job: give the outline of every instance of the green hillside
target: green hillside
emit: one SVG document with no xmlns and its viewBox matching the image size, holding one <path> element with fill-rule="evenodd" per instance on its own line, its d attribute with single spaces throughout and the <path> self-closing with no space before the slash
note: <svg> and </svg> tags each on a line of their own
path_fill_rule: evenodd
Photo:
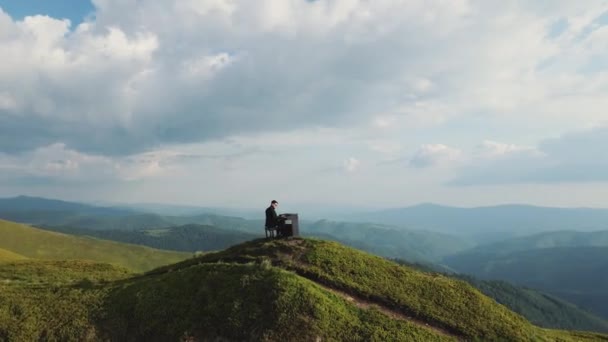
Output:
<svg viewBox="0 0 608 342">
<path fill-rule="evenodd" d="M 467 275 L 454 274 L 452 270 L 433 264 L 412 263 L 402 260 L 396 259 L 395 262 L 425 272 L 446 274 L 451 277 L 464 280 L 487 296 L 517 313 L 521 315 L 534 324 L 546 328 L 590 331 L 608 333 L 608 321 L 580 308 L 569 302 L 552 295 L 533 289 L 514 285 L 505 281 L 483 280 Z"/>
<path fill-rule="evenodd" d="M 103 299 L 112 283 L 133 275 L 129 271 L 120 267 L 92 262 L 75 260 L 69 261 L 29 260 L 11 263 L 0 264 L 0 341 L 98 341 L 94 322 L 96 313 L 100 311 L 103 305 Z"/>
<path fill-rule="evenodd" d="M 548 328 L 575 330 L 595 331 L 604 333 L 608 332 L 608 321 L 583 310 L 575 305 L 551 295 L 529 288 L 519 287 L 503 281 L 491 281 L 475 279 L 470 277 L 464 277 L 462 278 L 486 295 L 494 299 L 499 303 L 504 305 L 513 311 L 522 315 L 531 322 L 536 325 Z"/>
<path fill-rule="evenodd" d="M 608 341 L 608 335 L 540 329 L 463 282 L 439 275 L 425 273 L 335 243 L 318 240 L 295 239 L 276 241 L 258 240 L 154 270 L 142 276 L 131 276 L 123 269 L 107 265 L 77 261 L 53 262 L 33 260 L 0 265 L 0 308 L 0 340 L 22 341 L 31 340 L 94 341 L 102 340 L 145 341 L 417 341 L 497 340 L 516 341 Z"/>
<path fill-rule="evenodd" d="M 337 243 L 318 240 L 298 239 L 289 241 L 255 241 L 230 248 L 225 251 L 210 254 L 151 272 L 150 274 L 157 274 L 190 266 L 217 262 L 260 263 L 267 262 L 279 267 L 292 271 L 299 275 L 333 289 L 346 292 L 356 297 L 371 301 L 376 304 L 448 332 L 454 336 L 495 340 L 501 338 L 512 340 L 543 340 L 550 335 L 559 334 L 535 327 L 520 316 L 508 310 L 482 294 L 463 281 L 456 280 L 442 275 L 424 273 L 363 252 L 348 248 Z"/>
<path fill-rule="evenodd" d="M 0 249 L 0 263 L 9 262 L 26 259 L 27 258 L 23 256 L 18 254 L 4 249 Z"/>
<path fill-rule="evenodd" d="M 13 284 L 36 285 L 45 284 L 60 285 L 71 284 L 75 282 L 105 282 L 129 277 L 133 275 L 133 272 L 123 267 L 82 260 L 38 260 L 31 259 L 11 262 L 0 265 L 0 282 Z"/>
<path fill-rule="evenodd" d="M 505 255 L 490 255 L 486 253 L 470 253 L 454 256 L 446 259 L 447 265 L 461 272 L 474 275 L 483 279 L 500 279 L 545 291 L 578 305 L 604 318 L 608 318 L 608 247 L 560 247 L 538 249 L 513 253 Z"/>
<path fill-rule="evenodd" d="M 143 271 L 189 258 L 191 253 L 176 252 L 156 250 L 151 248 L 108 241 L 85 237 L 78 237 L 39 229 L 15 223 L 0 220 L 0 248 L 29 258 L 58 260 L 63 259 L 83 259 L 109 263 L 126 267 L 135 271 Z"/>
</svg>

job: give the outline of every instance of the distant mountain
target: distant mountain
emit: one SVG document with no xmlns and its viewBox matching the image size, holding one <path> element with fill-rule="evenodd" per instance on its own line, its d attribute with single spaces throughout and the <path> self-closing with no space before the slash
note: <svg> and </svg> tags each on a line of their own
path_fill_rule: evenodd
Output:
<svg viewBox="0 0 608 342">
<path fill-rule="evenodd" d="M 101 220 L 102 217 L 104 221 L 119 221 L 123 218 L 138 213 L 130 209 L 106 207 L 100 207 L 79 203 L 58 200 L 24 196 L 18 197 L 0 199 L 0 219 L 27 224 L 45 224 L 60 225 L 69 222 L 90 221 Z"/>
<path fill-rule="evenodd" d="M 93 218 L 71 221 L 72 226 L 38 225 L 44 229 L 78 235 L 86 235 L 110 240 L 144 245 L 156 248 L 185 251 L 201 251 L 223 249 L 235 244 L 264 236 L 263 222 L 259 220 L 247 220 L 240 218 L 205 214 L 189 217 L 144 215 L 115 218 Z M 341 242 L 347 245 L 389 258 L 399 258 L 414 262 L 438 262 L 445 256 L 471 248 L 473 244 L 465 239 L 434 232 L 397 230 L 392 226 L 361 223 L 338 222 L 322 220 L 315 222 L 302 221 L 300 231 L 303 236 L 312 236 Z M 94 226 L 95 230 L 81 228 Z M 108 229 L 114 226 L 122 229 Z M 138 226 L 151 228 L 137 229 Z M 145 217 L 151 218 L 147 223 Z M 125 226 L 132 229 L 124 230 Z"/>
<path fill-rule="evenodd" d="M 109 207 L 102 207 L 73 202 L 69 202 L 60 200 L 42 198 L 38 197 L 22 196 L 10 198 L 0 198 L 0 213 L 13 212 L 78 212 L 82 214 L 112 216 L 119 216 L 132 214 L 136 211 L 128 209 Z"/>
<path fill-rule="evenodd" d="M 348 219 L 407 227 L 411 229 L 436 231 L 454 235 L 473 237 L 477 242 L 495 241 L 519 235 L 526 235 L 546 231 L 566 230 L 585 231 L 608 230 L 608 209 L 566 208 L 553 208 L 522 205 L 508 205 L 472 208 L 463 208 L 449 207 L 430 204 L 425 204 L 411 207 L 392 209 L 369 213 L 353 215 Z"/>
<path fill-rule="evenodd" d="M 310 239 L 299 239 L 267 241 L 260 239 L 156 269 L 145 274 L 133 277 L 123 270 L 103 264 L 79 261 L 31 261 L 13 264 L 0 264 L 0 338 L 13 341 L 49 340 L 68 341 L 259 341 L 497 341 L 589 341 L 608 340 L 608 336 L 600 334 L 539 328 L 481 293 L 465 282 L 440 275 L 421 272 L 332 242 Z"/>
<path fill-rule="evenodd" d="M 237 217 L 221 216 L 214 214 L 199 214 L 190 216 L 168 215 L 161 215 L 154 213 L 141 212 L 130 209 L 111 207 L 98 207 L 84 204 L 39 198 L 21 196 L 19 197 L 0 200 L 0 219 L 39 226 L 70 227 L 75 227 L 93 230 L 134 230 L 157 229 L 189 224 L 215 225 L 227 228 L 254 232 L 263 232 L 263 224 L 261 220 L 250 221 Z"/>
<path fill-rule="evenodd" d="M 302 225 L 302 231 L 309 235 L 341 242 L 347 245 L 389 258 L 398 258 L 413 262 L 438 262 L 445 256 L 472 248 L 474 244 L 466 239 L 446 234 L 434 232 L 398 229 L 393 226 L 369 223 L 338 222 L 326 220 L 320 220 L 315 222 L 307 222 Z"/>
<path fill-rule="evenodd" d="M 68 234 L 84 236 L 90 236 L 102 239 L 147 246 L 160 249 L 191 252 L 221 250 L 236 244 L 261 237 L 263 233 L 261 232 L 257 235 L 235 230 L 223 229 L 213 226 L 190 224 L 182 226 L 144 230 L 92 230 L 79 228 L 63 227 L 42 227 L 42 228 Z"/>
<path fill-rule="evenodd" d="M 0 249 L 12 252 L 28 258 L 57 260 L 64 259 L 83 259 L 109 263 L 123 266 L 135 271 L 144 271 L 162 265 L 180 261 L 193 255 L 190 253 L 163 251 L 146 247 L 84 237 L 78 237 L 39 229 L 24 225 L 6 221 L 0 220 Z"/>
<path fill-rule="evenodd" d="M 118 205 L 118 207 L 131 209 L 136 211 L 152 213 L 165 216 L 193 216 L 210 214 L 211 215 L 229 216 L 247 218 L 255 218 L 263 215 L 263 209 L 258 210 L 246 209 L 235 209 L 216 207 L 205 207 L 180 205 L 149 203 L 141 203 L 139 204 L 128 204 Z"/>
<path fill-rule="evenodd" d="M 493 254 L 486 251 L 464 253 L 444 258 L 444 262 L 453 269 L 463 273 L 470 274 L 483 279 L 498 279 L 503 280 L 548 292 L 582 307 L 604 318 L 608 318 L 608 247 L 554 247 L 522 251 L 518 251 L 507 254 L 502 254 L 498 251 Z"/>
<path fill-rule="evenodd" d="M 45 199 L 24 197 L 5 200 L 4 211 L 0 210 L 0 218 L 10 219 L 47 229 L 81 235 L 87 235 L 117 241 L 141 244 L 153 247 L 175 250 L 205 250 L 221 248 L 263 235 L 263 218 L 251 220 L 233 216 L 225 216 L 205 213 L 196 215 L 163 215 L 152 213 L 141 213 L 128 210 L 105 207 L 98 208 L 89 205 Z M 350 246 L 358 248 L 390 258 L 399 258 L 411 261 L 430 262 L 438 262 L 443 256 L 456 253 L 472 247 L 473 243 L 464 238 L 441 233 L 399 229 L 394 226 L 371 223 L 338 222 L 329 220 L 309 221 L 302 217 L 300 222 L 301 234 L 305 236 L 315 236 L 342 242 Z M 200 230 L 179 231 L 172 228 L 189 225 L 207 226 L 206 238 L 202 238 Z M 140 231 L 170 229 L 174 233 L 161 237 L 153 237 Z M 223 235 L 211 230 L 211 226 L 230 232 Z M 194 208 L 176 206 L 179 212 L 188 212 Z M 170 211 L 173 206 L 163 206 L 162 209 Z M 32 210 L 15 210 L 24 208 Z M 101 232 L 91 232 L 96 229 Z M 126 231 L 121 234 L 118 230 Z"/>
<path fill-rule="evenodd" d="M 595 246 L 597 247 L 608 246 L 608 230 L 603 231 L 587 232 L 565 231 L 545 232 L 528 236 L 524 236 L 493 243 L 480 245 L 462 253 L 469 254 L 505 255 L 515 252 L 537 249 L 559 247 L 591 247 Z"/>
</svg>

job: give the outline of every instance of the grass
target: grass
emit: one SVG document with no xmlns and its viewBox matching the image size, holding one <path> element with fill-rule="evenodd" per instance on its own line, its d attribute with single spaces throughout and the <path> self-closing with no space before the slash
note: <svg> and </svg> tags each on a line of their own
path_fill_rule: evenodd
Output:
<svg viewBox="0 0 608 342">
<path fill-rule="evenodd" d="M 416 340 L 431 341 L 454 341 L 451 337 L 438 334 L 424 326 L 389 318 L 376 310 L 363 310 L 312 282 L 287 271 L 264 264 L 204 264 L 160 274 L 127 278 L 129 274 L 125 270 L 108 265 L 75 261 L 55 262 L 30 261 L 1 266 L 0 273 L 3 280 L 8 277 L 19 280 L 6 283 L 0 282 L 0 340 L 93 341 L 102 340 L 139 341 L 162 341 L 192 338 L 199 340 L 278 341 L 362 341 L 383 340 L 406 341 Z M 80 281 L 85 274 L 88 278 L 86 282 Z"/>
<path fill-rule="evenodd" d="M 45 261 L 35 260 L 17 261 L 0 265 L 0 340 L 89 341 L 107 340 L 134 341 L 384 341 L 451 341 L 455 340 L 482 341 L 608 341 L 608 335 L 541 329 L 480 293 L 465 282 L 430 273 L 421 272 L 332 242 L 310 239 L 268 241 L 257 240 L 153 270 L 143 275 L 133 275 L 123 268 L 86 261 Z M 387 311 L 404 313 L 418 320 L 387 314 Z M 377 303 L 370 307 L 358 307 L 355 303 L 365 301 Z M 340 290 L 354 297 L 354 301 L 346 299 L 335 290 Z"/>
<path fill-rule="evenodd" d="M 31 260 L 18 261 L 2 264 L 0 264 L 0 283 L 10 284 L 39 285 L 65 285 L 77 283 L 101 283 L 108 282 L 133 276 L 133 273 L 126 268 L 84 260 L 72 260 L 68 261 L 56 260 Z"/>
<path fill-rule="evenodd" d="M 362 310 L 320 287 L 316 284 L 284 270 L 255 264 L 227 264 L 220 263 L 198 265 L 168 273 L 153 275 L 124 284 L 113 291 L 108 298 L 109 306 L 103 321 L 104 332 L 110 340 L 137 341 L 166 341 L 191 336 L 207 340 L 270 341 L 312 341 L 320 339 L 334 341 L 406 340 L 447 341 L 454 339 L 437 334 L 429 329 L 408 322 L 391 319 L 376 311 Z"/>
<path fill-rule="evenodd" d="M 183 262 L 182 266 L 199 262 L 245 262 L 269 260 L 276 266 L 291 270 L 305 277 L 374 301 L 470 339 L 526 341 L 552 340 L 543 329 L 535 327 L 525 319 L 485 296 L 465 282 L 440 275 L 421 272 L 363 252 L 346 247 L 337 243 L 312 239 L 297 239 L 292 241 L 282 240 L 269 241 L 259 240 L 237 246 L 218 253 L 211 253 L 196 259 Z M 162 268 L 156 271 L 162 272 Z"/>
<path fill-rule="evenodd" d="M 96 341 L 97 331 L 94 319 L 95 313 L 102 309 L 103 301 L 109 290 L 108 286 L 117 280 L 132 276 L 130 272 L 123 268 L 86 261 L 52 261 L 28 260 L 0 265 L 0 341 Z"/>
<path fill-rule="evenodd" d="M 16 261 L 17 260 L 22 260 L 26 259 L 26 257 L 10 251 L 2 249 L 0 249 L 0 263 Z"/>
<path fill-rule="evenodd" d="M 174 263 L 190 257 L 192 253 L 165 251 L 137 245 L 132 245 L 85 237 L 80 237 L 47 231 L 16 223 L 0 220 L 0 248 L 32 259 L 62 260 L 71 259 L 96 261 L 125 267 L 135 271 L 143 272 L 159 266 Z"/>
</svg>

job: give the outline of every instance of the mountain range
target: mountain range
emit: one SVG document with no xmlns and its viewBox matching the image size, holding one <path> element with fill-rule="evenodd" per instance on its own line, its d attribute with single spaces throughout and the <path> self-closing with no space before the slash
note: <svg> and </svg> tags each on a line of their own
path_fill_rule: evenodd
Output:
<svg viewBox="0 0 608 342">
<path fill-rule="evenodd" d="M 561 231 L 540 234 L 508 240 L 478 247 L 444 258 L 444 263 L 456 271 L 485 279 L 498 279 L 538 289 L 574 303 L 603 317 L 608 319 L 608 248 L 608 231 L 588 232 L 589 233 Z"/>
<path fill-rule="evenodd" d="M 449 207 L 431 204 L 425 204 L 411 207 L 391 209 L 367 213 L 356 214 L 345 218 L 351 221 L 370 222 L 393 225 L 421 230 L 429 230 L 469 238 L 478 243 L 486 243 L 519 236 L 529 235 L 542 232 L 566 230 L 577 231 L 585 231 L 608 230 L 608 209 L 574 208 L 562 208 L 540 207 L 524 205 L 506 205 L 486 207 L 468 208 Z"/>
<path fill-rule="evenodd" d="M 332 240 L 388 258 L 405 260 L 435 274 L 437 270 L 449 273 L 448 277 L 463 279 L 485 294 L 535 323 L 545 327 L 599 331 L 607 331 L 605 321 L 584 310 L 606 317 L 605 306 L 607 296 L 601 290 L 602 279 L 596 275 L 602 273 L 603 250 L 592 252 L 576 250 L 604 246 L 608 240 L 606 232 L 559 231 L 535 234 L 515 232 L 504 236 L 517 236 L 483 244 L 465 234 L 451 234 L 413 229 L 384 223 L 322 220 L 312 221 L 301 219 L 301 233 L 306 236 Z M 25 222 L 35 221 L 42 230 L 3 221 L 0 225 L 0 235 L 13 235 L 12 240 L 0 245 L 0 263 L 29 263 L 26 268 L 31 270 L 59 267 L 65 259 L 90 260 L 97 262 L 106 262 L 138 272 L 191 257 L 196 252 L 218 251 L 262 236 L 262 220 L 205 213 L 194 215 L 163 215 L 136 211 L 132 208 L 112 207 L 99 208 L 90 205 L 36 198 L 20 197 L 0 202 L 0 217 L 19 217 Z M 576 264 L 567 260 L 580 262 L 594 267 L 570 271 Z M 582 288 L 579 283 L 588 280 L 601 285 Z M 454 272 L 470 273 L 482 279 L 451 274 Z M 546 286 L 555 282 L 567 285 L 559 288 Z M 507 258 L 512 271 L 505 267 L 502 258 Z M 46 260 L 53 264 L 38 265 L 38 260 Z M 490 274 L 480 273 L 479 268 L 495 272 Z M 31 241 L 23 246 L 14 246 L 24 240 Z M 490 279 L 501 279 L 520 285 L 515 285 Z M 577 275 L 571 279 L 564 280 L 569 274 Z M 569 256 L 560 259 L 559 253 Z"/>
</svg>

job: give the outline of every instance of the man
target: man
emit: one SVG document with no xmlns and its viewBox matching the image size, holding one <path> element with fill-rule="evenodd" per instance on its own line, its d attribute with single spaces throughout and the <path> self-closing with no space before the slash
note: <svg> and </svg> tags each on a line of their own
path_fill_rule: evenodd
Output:
<svg viewBox="0 0 608 342">
<path fill-rule="evenodd" d="M 272 200 L 271 205 L 267 208 L 265 212 L 266 216 L 265 227 L 268 229 L 276 229 L 278 225 L 278 217 L 275 209 L 278 205 L 278 203 L 276 200 Z M 278 229 L 277 232 L 278 234 Z"/>
</svg>

